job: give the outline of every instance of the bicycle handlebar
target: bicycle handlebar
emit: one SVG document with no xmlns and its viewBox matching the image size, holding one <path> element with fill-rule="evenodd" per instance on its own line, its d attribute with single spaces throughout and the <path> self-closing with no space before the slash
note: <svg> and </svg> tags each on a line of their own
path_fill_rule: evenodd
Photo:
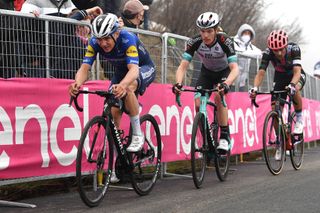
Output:
<svg viewBox="0 0 320 213">
<path fill-rule="evenodd" d="M 77 99 L 80 94 L 95 94 L 100 96 L 101 97 L 108 97 L 112 95 L 113 95 L 112 91 L 99 90 L 94 91 L 80 90 L 79 91 L 75 97 L 74 96 L 70 96 L 69 107 L 73 104 L 72 103 L 73 101 L 76 108 L 79 112 L 83 112 L 83 108 L 79 106 Z"/>
<path fill-rule="evenodd" d="M 216 89 L 208 89 L 196 88 L 192 89 L 184 88 L 179 89 L 183 92 L 197 92 L 204 93 L 217 92 L 220 90 Z M 176 94 L 176 102 L 180 108 L 182 106 L 180 96 L 180 94 Z M 227 105 L 225 101 L 224 95 L 220 93 L 218 94 L 220 95 L 223 106 L 226 107 Z"/>
<path fill-rule="evenodd" d="M 297 103 L 293 100 L 293 96 L 289 94 L 289 90 L 280 90 L 278 91 L 262 92 L 258 92 L 257 90 L 256 95 L 267 94 L 271 95 L 276 94 L 278 94 L 287 93 L 289 97 L 290 101 L 291 101 L 295 104 Z M 258 108 L 260 106 L 256 103 L 256 99 L 254 98 L 255 99 L 251 99 L 251 104 L 252 104 L 256 107 Z"/>
</svg>

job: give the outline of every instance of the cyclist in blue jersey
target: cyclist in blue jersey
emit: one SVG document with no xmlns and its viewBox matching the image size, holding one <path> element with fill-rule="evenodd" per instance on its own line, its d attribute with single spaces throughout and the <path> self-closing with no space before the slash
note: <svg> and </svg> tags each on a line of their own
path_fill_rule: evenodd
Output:
<svg viewBox="0 0 320 213">
<path fill-rule="evenodd" d="M 199 16 L 196 22 L 197 25 L 200 30 L 200 34 L 188 41 L 186 49 L 183 55 L 183 58 L 176 72 L 176 83 L 173 88 L 173 92 L 179 94 L 186 71 L 196 51 L 202 63 L 201 71 L 198 79 L 197 80 L 196 86 L 201 86 L 206 89 L 212 89 L 216 87 L 220 90 L 219 93 L 227 94 L 230 86 L 235 80 L 239 74 L 239 70 L 237 62 L 237 57 L 234 48 L 233 40 L 226 34 L 222 32 L 219 32 L 219 26 L 220 20 L 218 14 L 211 12 L 205 12 Z M 220 95 L 215 95 L 215 101 L 217 105 L 218 117 L 220 128 L 220 135 L 219 146 L 216 148 L 222 153 L 229 150 L 230 136 L 228 122 L 228 109 L 222 104 Z M 200 101 L 200 94 L 195 94 L 195 101 L 196 111 L 199 111 Z"/>
<path fill-rule="evenodd" d="M 113 14 L 109 13 L 96 17 L 92 24 L 92 32 L 93 36 L 90 39 L 83 62 L 75 77 L 75 82 L 70 85 L 69 90 L 70 95 L 75 96 L 78 92 L 82 84 L 87 80 L 88 74 L 93 63 L 96 58 L 97 52 L 117 68 L 111 80 L 110 88 L 117 99 L 122 99 L 129 114 L 133 132 L 133 136 L 130 145 L 127 149 L 128 152 L 136 152 L 142 149 L 144 141 L 144 137 L 140 127 L 139 110 L 137 95 L 143 95 L 146 89 L 155 78 L 155 66 L 149 54 L 141 42 L 136 35 L 125 30 L 119 28 L 118 18 Z M 118 107 L 113 107 L 112 112 L 115 124 L 119 128 L 122 112 Z"/>
</svg>

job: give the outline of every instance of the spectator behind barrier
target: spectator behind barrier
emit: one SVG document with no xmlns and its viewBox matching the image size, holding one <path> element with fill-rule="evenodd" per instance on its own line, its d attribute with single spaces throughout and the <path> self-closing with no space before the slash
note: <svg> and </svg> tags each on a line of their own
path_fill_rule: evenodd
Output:
<svg viewBox="0 0 320 213">
<path fill-rule="evenodd" d="M 234 38 L 234 44 L 236 52 L 241 54 L 238 58 L 238 63 L 240 74 L 238 80 L 236 84 L 239 89 L 239 91 L 248 91 L 248 87 L 247 87 L 249 79 L 249 74 L 251 58 L 246 58 L 245 56 L 252 57 L 261 57 L 262 53 L 260 49 L 259 49 L 250 42 L 255 38 L 255 32 L 253 28 L 248 24 L 244 24 L 242 25 L 241 25 L 237 33 L 237 34 Z"/>
<path fill-rule="evenodd" d="M 17 42 L 16 34 L 12 33 L 9 29 L 15 29 L 17 24 L 13 21 L 11 16 L 2 15 L 0 22 L 0 32 L 1 36 L 0 41 L 0 78 L 21 77 L 23 73 L 21 66 L 19 55 L 19 49 L 16 44 Z M 16 1 L 8 0 L 0 0 L 0 9 L 20 11 L 22 5 L 25 0 L 14 0 Z"/>
<path fill-rule="evenodd" d="M 131 28 L 138 28 L 144 21 L 144 14 L 149 8 L 148 6 L 144 5 L 138 0 L 130 0 L 126 2 L 123 8 L 123 10 L 119 19 L 119 22 L 121 27 L 124 26 Z"/>
<path fill-rule="evenodd" d="M 83 10 L 95 7 L 95 6 L 99 6 L 104 12 L 109 13 L 118 14 L 120 6 L 122 2 L 122 0 L 72 0 L 72 1 L 76 7 L 80 10 Z"/>
<path fill-rule="evenodd" d="M 50 62 L 49 68 L 50 72 L 50 77 L 59 78 L 73 78 L 75 73 L 71 71 L 65 71 L 71 68 L 69 68 L 70 59 L 76 58 L 77 53 L 71 49 L 68 49 L 65 44 L 68 44 L 72 47 L 76 47 L 77 43 L 75 39 L 71 36 L 64 36 L 69 33 L 67 24 L 54 22 L 49 22 L 49 30 Z M 34 77 L 46 77 L 46 65 L 45 42 L 44 29 L 44 24 L 41 20 L 33 19 L 34 20 L 29 20 L 30 28 L 33 31 L 31 37 L 37 37 L 38 41 L 37 44 L 32 44 L 33 48 L 25 48 L 25 55 L 35 56 L 25 62 L 28 71 L 27 75 Z M 26 0 L 22 7 L 21 12 L 28 13 L 33 13 L 36 17 L 41 14 L 55 16 L 66 17 L 76 8 L 71 0 Z M 29 69 L 37 71 L 38 72 L 30 73 Z M 30 49 L 34 49 L 34 52 L 30 52 Z M 62 47 L 63 42 L 64 46 Z"/>
</svg>

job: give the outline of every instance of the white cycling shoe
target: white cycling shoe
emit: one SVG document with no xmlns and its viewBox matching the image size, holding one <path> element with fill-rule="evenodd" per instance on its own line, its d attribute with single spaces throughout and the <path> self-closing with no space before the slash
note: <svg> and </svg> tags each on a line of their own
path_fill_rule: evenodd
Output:
<svg viewBox="0 0 320 213">
<path fill-rule="evenodd" d="M 132 139 L 130 144 L 127 148 L 126 150 L 129 152 L 137 152 L 141 150 L 143 146 L 144 142 L 144 136 L 132 135 Z"/>
<path fill-rule="evenodd" d="M 303 132 L 303 125 L 304 127 L 303 122 L 302 120 L 297 120 L 295 124 L 293 133 L 296 134 L 302 134 Z"/>
<path fill-rule="evenodd" d="M 217 148 L 218 152 L 225 153 L 229 150 L 229 144 L 228 140 L 222 138 L 222 139 L 219 140 L 219 144 Z"/>
<path fill-rule="evenodd" d="M 280 161 L 281 159 L 281 148 L 280 147 L 276 149 L 275 155 L 275 159 L 276 161 Z"/>
<path fill-rule="evenodd" d="M 117 183 L 121 180 L 119 179 L 118 179 L 115 172 L 112 172 L 110 180 L 111 183 Z"/>
</svg>

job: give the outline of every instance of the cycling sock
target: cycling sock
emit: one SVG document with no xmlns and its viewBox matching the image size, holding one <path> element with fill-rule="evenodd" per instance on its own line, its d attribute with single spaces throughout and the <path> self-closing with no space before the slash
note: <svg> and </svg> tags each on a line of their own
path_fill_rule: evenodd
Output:
<svg viewBox="0 0 320 213">
<path fill-rule="evenodd" d="M 230 139 L 229 134 L 230 136 L 229 127 L 230 126 L 220 126 L 220 139 L 225 139 L 229 141 Z"/>
<path fill-rule="evenodd" d="M 140 123 L 139 113 L 138 115 L 130 117 L 130 120 L 133 132 L 133 135 L 141 136 L 142 134 Z"/>
<path fill-rule="evenodd" d="M 302 110 L 301 109 L 299 110 L 294 111 L 296 112 L 296 116 L 298 122 L 298 120 L 301 121 L 302 119 Z"/>
</svg>

